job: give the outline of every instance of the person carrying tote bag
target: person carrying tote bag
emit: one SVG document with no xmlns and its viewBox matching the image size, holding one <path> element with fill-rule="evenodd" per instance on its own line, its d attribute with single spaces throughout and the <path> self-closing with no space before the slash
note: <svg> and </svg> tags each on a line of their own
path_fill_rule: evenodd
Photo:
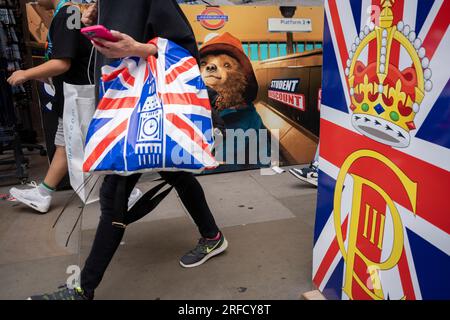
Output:
<svg viewBox="0 0 450 320">
<path fill-rule="evenodd" d="M 90 17 L 92 24 L 100 24 L 111 30 L 118 30 L 122 32 L 112 31 L 113 36 L 119 41 L 110 42 L 97 39 L 101 46 L 95 45 L 100 54 L 97 57 L 97 75 L 94 79 L 99 79 L 101 67 L 108 65 L 124 57 L 138 57 L 144 60 L 156 55 L 161 48 L 158 43 L 147 43 L 156 37 L 169 40 L 188 51 L 195 60 L 198 69 L 198 51 L 196 41 L 189 23 L 175 0 L 132 0 L 125 3 L 121 0 L 97 1 L 98 19 Z M 143 208 L 152 209 L 144 204 L 155 196 L 154 192 L 144 195 L 129 212 L 126 204 L 127 198 L 140 178 L 140 172 L 126 176 L 111 174 L 105 176 L 100 193 L 101 216 L 93 245 L 82 270 L 79 285 L 74 288 L 65 287 L 53 293 L 34 296 L 30 299 L 62 300 L 60 299 L 77 300 L 93 299 L 95 290 L 98 286 L 123 237 L 127 223 L 114 223 L 117 216 L 124 217 L 129 213 L 138 213 Z M 201 238 L 196 247 L 182 256 L 179 262 L 182 267 L 197 267 L 226 250 L 229 244 L 218 227 L 207 203 L 204 191 L 192 172 L 184 171 L 160 171 L 161 178 L 174 188 L 198 228 Z M 166 240 L 170 241 L 170 233 Z"/>
<path fill-rule="evenodd" d="M 79 104 L 81 115 L 86 115 L 86 119 L 92 116 L 94 109 L 95 86 L 89 84 L 93 78 L 93 63 L 89 69 L 89 61 L 92 50 L 92 44 L 80 34 L 80 29 L 70 25 L 73 14 L 79 9 L 66 0 L 39 0 L 38 5 L 47 10 L 54 10 L 53 18 L 49 29 L 46 56 L 48 61 L 31 69 L 18 71 L 12 75 L 8 82 L 13 85 L 18 85 L 29 80 L 40 80 L 50 83 L 55 91 L 55 97 L 52 106 L 52 111 L 58 115 L 58 125 L 55 135 L 55 142 L 56 150 L 45 178 L 36 188 L 22 189 L 12 188 L 10 192 L 16 199 L 41 213 L 45 213 L 49 211 L 55 188 L 67 174 L 67 170 L 74 167 L 67 161 L 66 150 L 66 144 L 68 136 L 64 134 L 64 122 L 63 118 L 64 103 L 71 107 Z M 65 101 L 64 96 L 64 85 L 72 87 L 71 93 Z M 78 151 L 71 144 L 70 149 L 78 152 L 74 155 L 79 157 Z M 84 183 L 80 182 L 75 184 L 75 190 Z M 73 170 L 70 170 L 71 176 L 73 181 Z M 80 138 L 80 132 L 76 132 L 77 137 Z M 80 166 L 79 172 L 83 174 Z M 80 88 L 78 93 L 76 88 Z M 76 98 L 77 94 L 81 98 Z M 70 142 L 74 142 L 74 138 Z"/>
</svg>

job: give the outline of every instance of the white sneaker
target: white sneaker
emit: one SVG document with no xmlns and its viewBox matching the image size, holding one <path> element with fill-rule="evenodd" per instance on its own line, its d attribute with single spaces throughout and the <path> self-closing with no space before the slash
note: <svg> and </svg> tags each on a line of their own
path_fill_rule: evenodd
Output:
<svg viewBox="0 0 450 320">
<path fill-rule="evenodd" d="M 137 188 L 134 188 L 131 193 L 129 197 L 128 204 L 128 210 L 132 208 L 141 197 L 143 194 L 141 190 Z"/>
<path fill-rule="evenodd" d="M 36 184 L 33 184 L 34 188 L 28 189 L 23 189 L 11 188 L 10 191 L 11 196 L 15 198 L 18 201 L 42 213 L 47 213 L 49 209 L 52 198 L 51 196 L 44 196 L 40 193 Z"/>
<path fill-rule="evenodd" d="M 307 168 L 298 169 L 296 168 L 290 169 L 289 172 L 296 177 L 301 180 L 309 183 L 315 186 L 316 188 L 318 185 L 318 162 L 316 161 L 311 163 L 311 165 Z"/>
</svg>

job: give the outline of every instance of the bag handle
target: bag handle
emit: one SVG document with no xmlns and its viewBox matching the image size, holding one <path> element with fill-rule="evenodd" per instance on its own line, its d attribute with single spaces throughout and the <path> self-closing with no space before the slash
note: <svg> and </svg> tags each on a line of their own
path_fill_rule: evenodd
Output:
<svg viewBox="0 0 450 320">
<path fill-rule="evenodd" d="M 162 182 L 144 194 L 128 212 L 126 207 L 128 202 L 125 198 L 126 192 L 126 179 L 119 179 L 116 191 L 115 204 L 114 202 L 115 213 L 112 224 L 113 226 L 121 228 L 126 228 L 126 226 L 144 217 L 160 204 L 159 203 L 170 193 L 174 186 L 170 186 L 170 187 L 158 194 L 161 189 L 169 183 L 165 182 Z"/>
<path fill-rule="evenodd" d="M 157 194 L 162 188 L 168 184 L 167 182 L 163 182 L 158 185 L 150 190 L 142 196 L 127 214 L 125 218 L 125 222 L 127 225 L 136 221 L 142 218 L 149 213 L 158 206 L 161 201 L 170 193 L 174 186 L 171 186 L 165 190 L 158 194 Z"/>
</svg>

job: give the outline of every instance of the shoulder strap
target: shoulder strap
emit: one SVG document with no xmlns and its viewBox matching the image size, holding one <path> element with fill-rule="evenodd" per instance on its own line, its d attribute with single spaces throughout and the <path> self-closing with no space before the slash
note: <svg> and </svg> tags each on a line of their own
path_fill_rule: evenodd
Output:
<svg viewBox="0 0 450 320">
<path fill-rule="evenodd" d="M 171 186 L 162 192 L 158 193 L 162 188 L 168 184 L 167 182 L 162 182 L 144 194 L 129 211 L 123 205 L 129 203 L 122 198 L 125 193 L 125 183 L 120 183 L 123 181 L 119 181 L 119 184 L 116 190 L 115 209 L 116 207 L 115 214 L 112 224 L 117 227 L 124 228 L 128 225 L 142 218 L 152 211 L 170 192 L 174 188 Z"/>
</svg>

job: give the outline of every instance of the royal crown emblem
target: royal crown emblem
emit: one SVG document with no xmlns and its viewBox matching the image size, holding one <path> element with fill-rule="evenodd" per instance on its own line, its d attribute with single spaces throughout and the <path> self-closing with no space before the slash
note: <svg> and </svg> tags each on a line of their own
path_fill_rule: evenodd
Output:
<svg viewBox="0 0 450 320">
<path fill-rule="evenodd" d="M 385 0 L 381 2 L 382 8 L 380 17 L 377 22 L 366 25 L 356 38 L 350 50 L 345 73 L 348 78 L 351 101 L 350 109 L 353 111 L 352 124 L 360 133 L 374 140 L 394 147 L 403 148 L 408 147 L 410 143 L 410 131 L 416 129 L 414 119 L 420 108 L 426 92 L 431 91 L 433 86 L 431 79 L 432 75 L 425 49 L 422 45 L 422 41 L 410 27 L 401 21 L 393 25 L 394 16 L 392 10 L 395 0 Z M 395 58 L 391 54 L 394 45 L 400 46 L 400 50 L 406 52 L 411 64 L 402 70 L 390 61 Z M 369 45 L 376 46 L 376 59 L 370 60 L 371 55 L 367 54 Z"/>
</svg>

